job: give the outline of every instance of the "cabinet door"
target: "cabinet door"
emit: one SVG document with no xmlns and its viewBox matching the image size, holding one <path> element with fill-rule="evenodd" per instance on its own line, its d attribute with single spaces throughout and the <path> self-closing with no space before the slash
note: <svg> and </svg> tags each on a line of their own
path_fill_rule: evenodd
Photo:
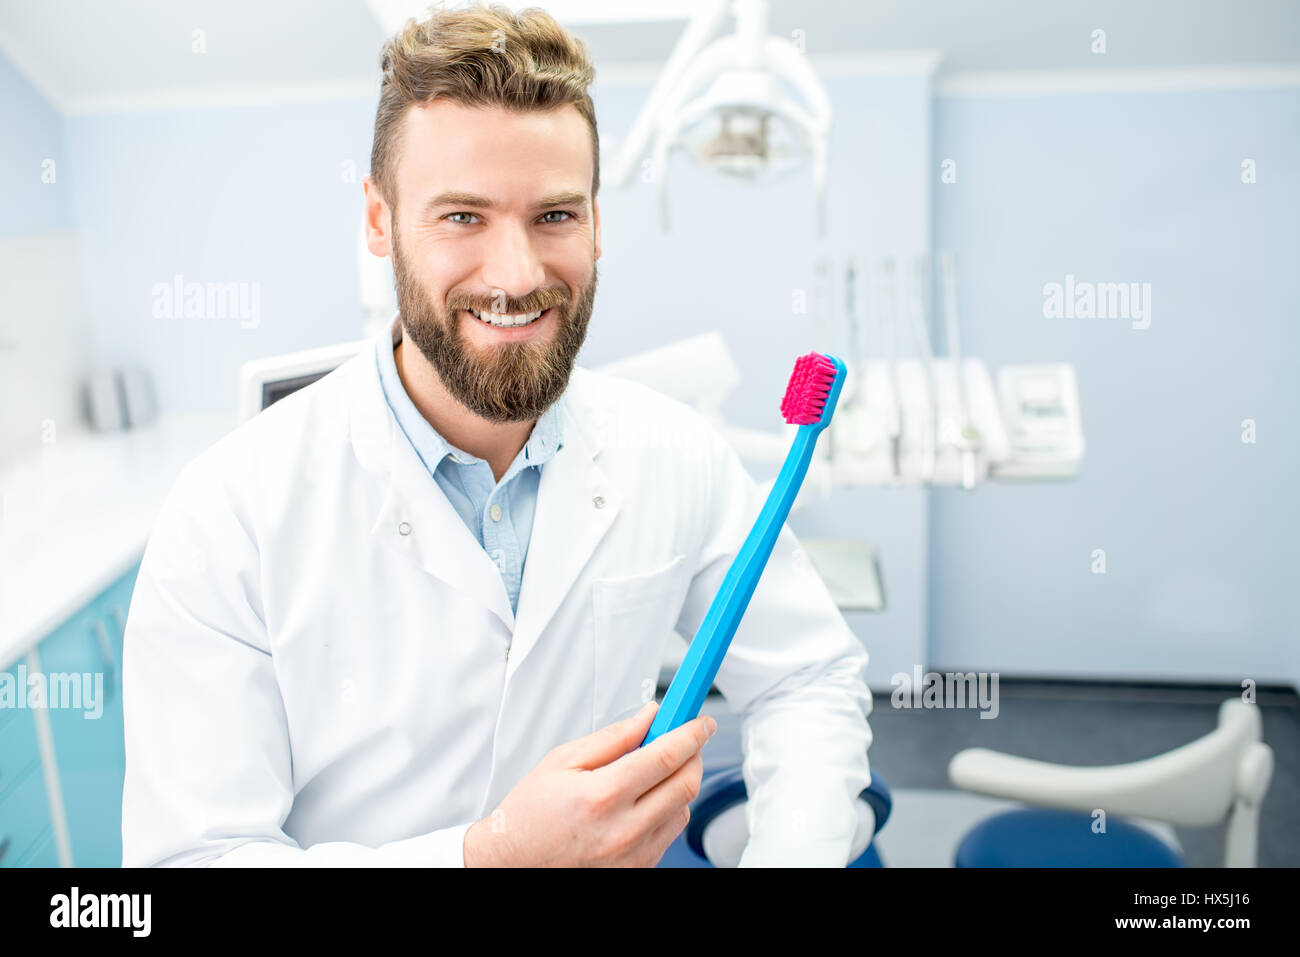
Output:
<svg viewBox="0 0 1300 957">
<path fill-rule="evenodd" d="M 11 667 L 0 672 L 0 681 L 14 690 L 15 698 L 12 706 L 0 707 L 0 802 L 18 784 L 28 771 L 39 765 L 39 749 L 36 733 L 33 711 L 27 707 L 26 687 L 19 684 L 19 678 L 26 679 L 28 673 L 25 656 Z"/>
<path fill-rule="evenodd" d="M 49 712 L 63 801 L 75 866 L 118 867 L 121 863 L 121 802 L 125 761 L 124 754 L 121 691 L 122 630 L 126 609 L 122 600 L 123 588 L 121 580 L 38 646 L 42 668 L 52 686 L 57 680 L 65 690 L 65 705 L 75 684 L 80 686 L 80 707 L 51 707 Z"/>
<path fill-rule="evenodd" d="M 0 801 L 0 831 L 0 867 L 22 867 L 43 841 L 51 836 L 49 808 L 42 770 L 39 766 L 30 770 Z"/>
<path fill-rule="evenodd" d="M 39 755 L 33 711 L 27 707 L 26 684 L 27 670 L 20 671 L 18 665 L 26 662 L 25 657 L 0 674 L 0 680 L 13 690 L 15 698 L 0 709 L 0 867 L 19 866 L 37 842 L 50 831 L 50 818 Z"/>
<path fill-rule="evenodd" d="M 15 861 L 15 867 L 26 867 L 55 868 L 60 866 L 58 859 L 57 847 L 51 830 L 47 828 L 43 836 L 37 841 L 36 845 L 23 856 Z"/>
</svg>

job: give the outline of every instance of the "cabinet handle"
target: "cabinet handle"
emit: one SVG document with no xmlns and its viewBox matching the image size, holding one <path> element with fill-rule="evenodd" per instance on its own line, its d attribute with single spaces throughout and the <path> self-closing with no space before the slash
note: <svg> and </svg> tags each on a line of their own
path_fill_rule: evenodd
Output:
<svg viewBox="0 0 1300 957">
<path fill-rule="evenodd" d="M 0 839 L 0 862 L 2 862 L 10 846 L 10 840 L 8 836 L 6 836 L 2 839 Z"/>
<path fill-rule="evenodd" d="M 125 628 L 125 617 L 118 606 L 115 604 L 111 607 L 110 611 L 117 629 L 118 637 L 124 640 Z"/>
<path fill-rule="evenodd" d="M 117 604 L 113 604 L 110 609 L 110 613 L 114 621 L 117 638 L 121 642 L 124 650 L 126 617 Z"/>
<path fill-rule="evenodd" d="M 94 623 L 94 631 L 99 647 L 106 675 L 106 687 L 105 704 L 112 700 L 116 683 L 116 663 L 108 637 L 107 630 L 102 620 L 97 619 Z"/>
</svg>

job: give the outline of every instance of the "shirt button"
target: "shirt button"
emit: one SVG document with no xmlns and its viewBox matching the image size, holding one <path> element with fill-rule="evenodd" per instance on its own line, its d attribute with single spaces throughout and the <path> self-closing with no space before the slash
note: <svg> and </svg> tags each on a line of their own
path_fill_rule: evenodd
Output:
<svg viewBox="0 0 1300 957">
<path fill-rule="evenodd" d="M 500 521 L 502 514 L 502 510 L 499 504 L 493 504 L 490 509 L 490 515 L 493 521 Z"/>
<path fill-rule="evenodd" d="M 594 507 L 599 509 L 604 507 L 606 503 L 605 499 L 601 496 L 595 496 L 592 500 Z"/>
</svg>

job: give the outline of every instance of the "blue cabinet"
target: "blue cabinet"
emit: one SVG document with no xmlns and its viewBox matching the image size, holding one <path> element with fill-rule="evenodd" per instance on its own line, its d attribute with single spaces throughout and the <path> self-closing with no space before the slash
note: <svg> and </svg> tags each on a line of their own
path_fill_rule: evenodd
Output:
<svg viewBox="0 0 1300 957">
<path fill-rule="evenodd" d="M 138 564 L 36 646 L 36 654 L 46 690 L 54 764 L 74 866 L 116 867 L 121 865 L 121 800 L 125 766 L 121 669 L 125 621 L 138 569 Z M 0 866 L 58 866 L 57 844 L 38 741 L 35 712 L 30 709 L 0 709 L 0 848 Z M 17 677 L 19 662 L 8 670 Z"/>
<path fill-rule="evenodd" d="M 122 707 L 121 667 L 125 619 L 136 574 L 134 569 L 107 589 L 84 611 L 41 643 L 39 650 L 42 667 L 47 675 L 60 674 L 81 679 L 82 707 L 49 710 L 60 786 L 75 866 L 116 867 L 121 865 L 121 804 L 125 764 Z"/>
<path fill-rule="evenodd" d="M 18 707 L 0 708 L 0 867 L 21 866 L 35 848 L 50 833 L 50 818 L 36 733 L 35 718 L 31 710 Z M 4 672 L 19 695 L 25 695 L 25 689 L 17 683 L 25 674 L 15 665 Z"/>
<path fill-rule="evenodd" d="M 42 769 L 38 766 L 16 783 L 7 794 L 0 805 L 0 815 L 3 819 L 5 832 L 0 839 L 4 842 L 5 854 L 0 863 L 7 866 L 24 866 L 41 844 L 51 836 L 49 807 Z"/>
</svg>

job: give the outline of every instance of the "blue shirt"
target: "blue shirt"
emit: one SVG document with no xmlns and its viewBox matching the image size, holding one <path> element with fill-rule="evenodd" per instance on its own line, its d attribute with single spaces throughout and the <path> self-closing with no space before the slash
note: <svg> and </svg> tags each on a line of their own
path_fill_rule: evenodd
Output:
<svg viewBox="0 0 1300 957">
<path fill-rule="evenodd" d="M 402 431 L 447 498 L 500 571 L 512 608 L 516 610 L 536 505 L 541 468 L 562 446 L 562 398 L 540 415 L 528 439 L 498 483 L 488 462 L 450 445 L 419 412 L 406 391 L 397 370 L 394 349 L 397 343 L 386 334 L 376 337 L 377 361 L 384 394 Z M 394 319 L 393 335 L 400 337 L 401 323 Z"/>
</svg>

